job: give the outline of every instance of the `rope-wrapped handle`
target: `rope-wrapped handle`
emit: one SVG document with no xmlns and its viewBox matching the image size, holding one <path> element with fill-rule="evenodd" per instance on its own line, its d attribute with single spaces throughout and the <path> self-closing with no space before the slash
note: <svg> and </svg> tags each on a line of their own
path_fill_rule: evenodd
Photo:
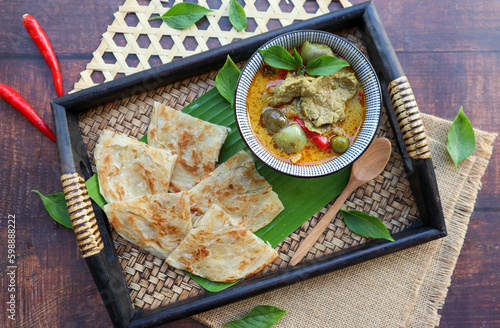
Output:
<svg viewBox="0 0 500 328">
<path fill-rule="evenodd" d="M 388 88 L 392 103 L 405 143 L 408 154 L 413 159 L 426 159 L 431 158 L 431 154 L 430 149 L 418 107 L 410 85 L 406 76 L 402 76 L 390 82 Z"/>
<path fill-rule="evenodd" d="M 84 258 L 97 254 L 103 249 L 103 243 L 92 206 L 90 198 L 88 194 L 84 179 L 77 173 L 68 173 L 61 176 L 62 183 L 69 214 L 74 230 L 78 244 Z"/>
</svg>

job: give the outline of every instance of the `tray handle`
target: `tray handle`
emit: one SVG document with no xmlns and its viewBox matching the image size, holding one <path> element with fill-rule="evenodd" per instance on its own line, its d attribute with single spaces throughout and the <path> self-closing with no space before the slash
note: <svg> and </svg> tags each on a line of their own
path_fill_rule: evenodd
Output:
<svg viewBox="0 0 500 328">
<path fill-rule="evenodd" d="M 396 116 L 405 144 L 409 157 L 416 160 L 431 158 L 431 152 L 426 135 L 424 126 L 422 122 L 420 114 L 413 92 L 406 76 L 402 76 L 389 82 L 388 89 L 391 100 Z"/>
<path fill-rule="evenodd" d="M 61 176 L 62 185 L 71 221 L 74 228 L 74 232 L 83 257 L 84 258 L 97 254 L 103 249 L 103 243 L 92 206 L 91 202 L 83 177 L 77 173 L 66 173 Z"/>
</svg>

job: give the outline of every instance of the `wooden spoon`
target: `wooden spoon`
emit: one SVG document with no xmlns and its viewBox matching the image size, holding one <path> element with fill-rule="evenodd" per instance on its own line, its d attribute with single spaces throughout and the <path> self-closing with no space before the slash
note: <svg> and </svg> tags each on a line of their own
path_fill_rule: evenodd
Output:
<svg viewBox="0 0 500 328">
<path fill-rule="evenodd" d="M 389 140 L 385 138 L 378 138 L 372 142 L 368 149 L 353 163 L 349 181 L 342 193 L 338 197 L 334 203 L 301 244 L 290 261 L 289 265 L 292 266 L 300 262 L 322 234 L 332 220 L 336 215 L 342 205 L 352 192 L 365 183 L 374 179 L 383 171 L 391 155 L 391 145 Z"/>
</svg>

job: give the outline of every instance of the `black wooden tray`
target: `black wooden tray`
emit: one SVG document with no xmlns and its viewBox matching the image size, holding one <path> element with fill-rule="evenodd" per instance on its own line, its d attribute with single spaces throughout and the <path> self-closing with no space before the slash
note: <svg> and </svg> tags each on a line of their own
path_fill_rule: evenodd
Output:
<svg viewBox="0 0 500 328">
<path fill-rule="evenodd" d="M 370 1 L 361 4 L 288 26 L 115 80 L 56 99 L 51 102 L 56 127 L 57 143 L 64 190 L 77 241 L 115 327 L 150 327 L 206 311 L 233 302 L 381 256 L 446 236 L 445 224 L 428 144 L 413 93 L 374 6 Z M 205 293 L 147 311 L 134 311 L 129 293 L 113 242 L 109 226 L 99 206 L 89 199 L 84 181 L 93 174 L 83 139 L 78 126 L 78 115 L 98 106 L 155 89 L 161 86 L 208 72 L 223 65 L 228 54 L 236 62 L 245 60 L 265 42 L 285 32 L 302 29 L 317 29 L 331 32 L 348 27 L 356 27 L 361 31 L 371 62 L 377 73 L 382 86 L 383 98 L 418 208 L 422 222 L 393 235 L 395 241 L 374 240 L 298 264 L 242 281 L 235 285 L 217 293 Z"/>
</svg>

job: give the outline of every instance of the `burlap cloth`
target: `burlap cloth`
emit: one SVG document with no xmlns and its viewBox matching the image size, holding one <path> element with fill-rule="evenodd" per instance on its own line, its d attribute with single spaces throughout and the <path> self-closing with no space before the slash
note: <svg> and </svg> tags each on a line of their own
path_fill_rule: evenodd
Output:
<svg viewBox="0 0 500 328">
<path fill-rule="evenodd" d="M 275 327 L 433 327 L 439 325 L 438 310 L 443 306 L 454 268 L 461 249 L 483 176 L 492 153 L 493 144 L 496 134 L 476 130 L 476 149 L 471 157 L 460 164 L 457 171 L 446 151 L 446 138 L 451 122 L 433 116 L 422 114 L 431 148 L 448 232 L 448 236 L 439 240 L 405 250 L 312 279 L 194 316 L 195 319 L 211 327 L 223 327 L 222 323 L 244 316 L 252 307 L 264 304 L 273 305 L 290 310 Z M 329 2 L 317 2 L 320 6 L 317 12 L 311 14 L 304 10 L 301 1 L 294 1 L 295 7 L 290 13 L 282 14 L 277 6 L 268 7 L 265 15 L 253 7 L 253 1 L 247 1 L 247 15 L 258 23 L 251 33 L 237 33 L 233 30 L 227 31 L 218 28 L 217 20 L 227 14 L 223 8 L 207 18 L 213 31 L 194 28 L 185 30 L 167 30 L 165 23 L 154 28 L 147 20 L 153 14 L 162 14 L 165 10 L 160 0 L 152 0 L 143 5 L 134 0 L 127 0 L 115 15 L 115 20 L 104 34 L 101 44 L 74 87 L 74 91 L 100 83 L 99 76 L 105 81 L 112 80 L 120 74 L 128 74 L 149 68 L 152 60 L 158 57 L 161 62 L 168 62 L 175 56 L 184 57 L 206 49 L 210 39 L 217 34 L 220 46 L 229 43 L 235 38 L 246 37 L 266 31 L 265 19 L 274 19 L 284 25 L 329 11 Z M 192 50 L 185 48 L 183 40 L 190 37 L 191 33 L 200 46 Z M 175 46 L 165 50 L 161 44 L 165 36 L 170 36 Z M 126 60 L 131 55 L 137 56 L 139 64 L 132 68 Z M 145 46 L 138 43 L 142 35 L 147 35 L 151 43 Z M 112 53 L 115 60 L 110 62 L 106 55 Z M 126 36 L 122 42 L 117 38 L 118 34 Z M 137 20 L 127 24 L 128 18 Z M 199 4 L 207 5 L 203 0 Z"/>
<path fill-rule="evenodd" d="M 447 133 L 452 122 L 429 115 L 422 114 L 430 144 L 448 232 L 447 237 L 312 279 L 194 316 L 195 319 L 211 327 L 225 327 L 221 324 L 245 315 L 252 307 L 263 304 L 271 305 L 290 310 L 275 327 L 434 327 L 439 325 L 440 318 L 438 311 L 444 304 L 451 277 L 464 240 L 468 225 L 481 184 L 481 180 L 490 159 L 496 134 L 476 130 L 476 149 L 470 157 L 459 165 L 457 171 L 446 150 Z"/>
</svg>

